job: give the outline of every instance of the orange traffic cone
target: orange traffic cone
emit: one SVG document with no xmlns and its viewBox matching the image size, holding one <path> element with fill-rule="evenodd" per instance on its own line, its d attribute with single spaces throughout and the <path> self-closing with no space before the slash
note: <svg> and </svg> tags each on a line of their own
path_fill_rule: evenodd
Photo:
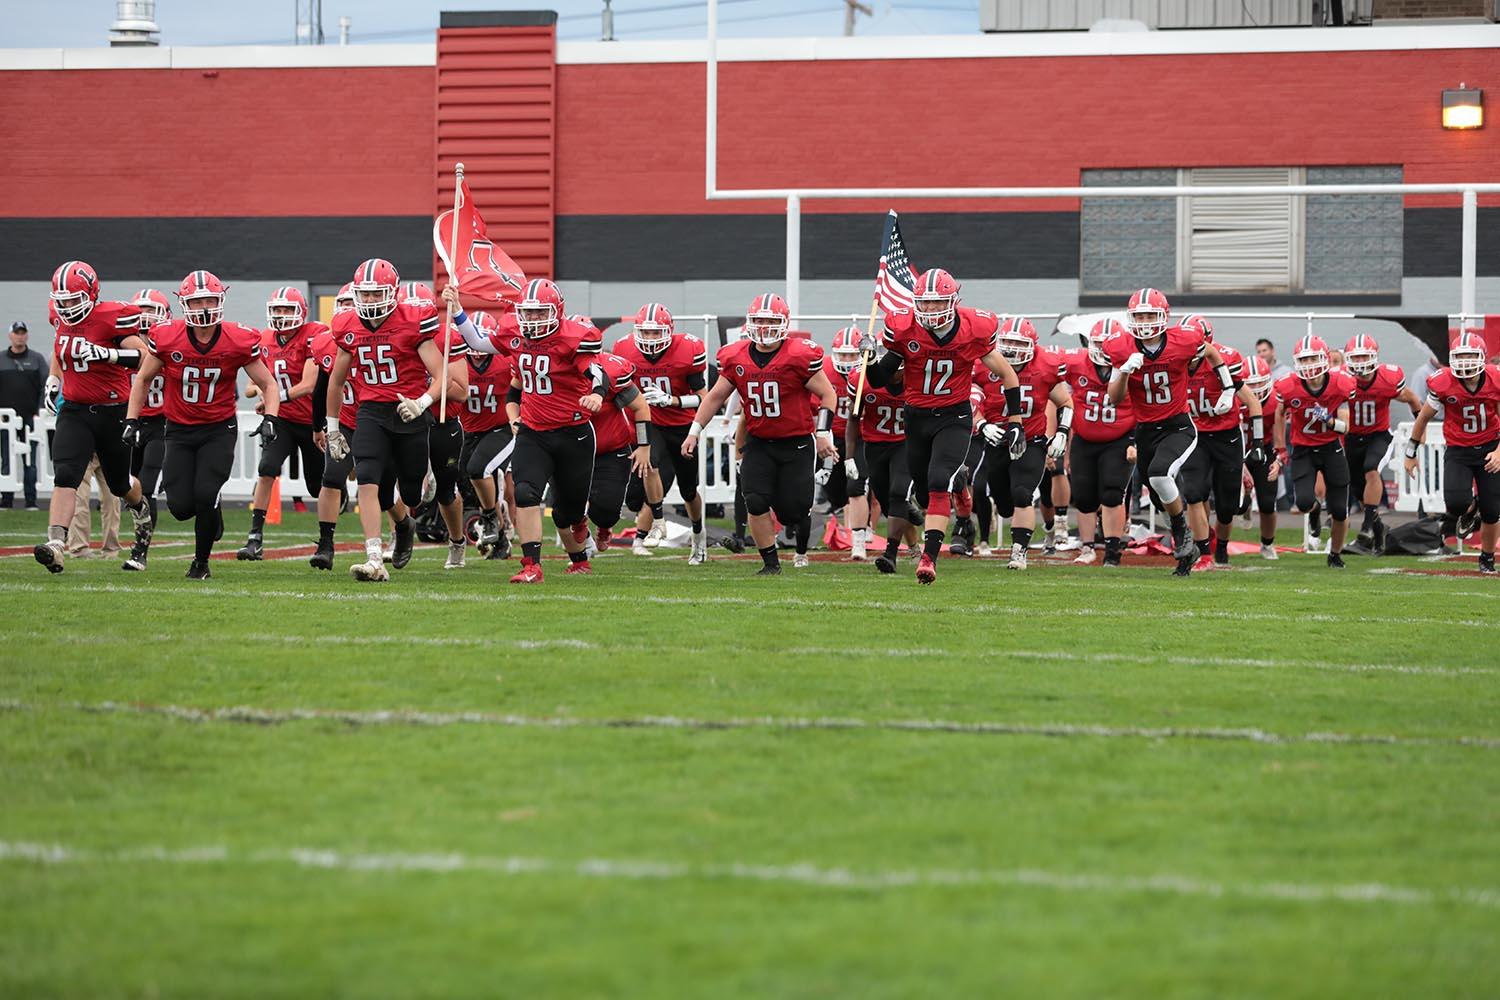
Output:
<svg viewBox="0 0 1500 1000">
<path fill-rule="evenodd" d="M 280 525 L 282 518 L 282 509 L 280 483 L 280 478 L 276 477 L 273 481 L 272 489 L 268 505 L 265 524 Z"/>
</svg>

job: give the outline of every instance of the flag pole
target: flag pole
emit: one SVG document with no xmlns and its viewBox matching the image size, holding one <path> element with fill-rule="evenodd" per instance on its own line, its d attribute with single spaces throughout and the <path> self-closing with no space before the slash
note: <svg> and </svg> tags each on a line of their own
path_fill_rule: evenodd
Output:
<svg viewBox="0 0 1500 1000">
<path fill-rule="evenodd" d="M 457 251 L 458 229 L 459 220 L 458 213 L 462 198 L 462 190 L 464 175 L 464 166 L 462 162 L 455 163 L 456 180 L 450 242 L 450 251 L 446 263 L 450 285 L 456 280 L 452 269 Z M 448 370 L 453 314 L 452 305 L 446 308 L 446 319 L 443 327 L 442 350 L 442 375 L 439 402 L 439 423 L 446 422 L 446 406 L 448 382 Z"/>
<path fill-rule="evenodd" d="M 866 349 L 862 351 L 862 356 L 856 394 L 852 403 L 851 410 L 852 418 L 857 418 L 861 415 L 864 391 L 866 384 L 868 361 L 873 351 L 873 329 L 879 305 L 878 289 L 876 294 L 873 298 L 866 333 Z"/>
</svg>

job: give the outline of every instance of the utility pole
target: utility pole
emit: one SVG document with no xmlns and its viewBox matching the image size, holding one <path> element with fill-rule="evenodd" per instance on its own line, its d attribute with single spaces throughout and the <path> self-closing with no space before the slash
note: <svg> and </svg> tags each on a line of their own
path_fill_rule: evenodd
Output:
<svg viewBox="0 0 1500 1000">
<path fill-rule="evenodd" d="M 862 13 L 867 16 L 873 16 L 873 11 L 871 7 L 856 0 L 845 0 L 846 5 L 844 31 L 844 36 L 853 36 L 855 32 L 856 13 Z"/>
<path fill-rule="evenodd" d="M 611 6 L 611 0 L 603 0 L 603 10 L 601 14 L 601 41 L 615 41 L 613 12 Z"/>
</svg>

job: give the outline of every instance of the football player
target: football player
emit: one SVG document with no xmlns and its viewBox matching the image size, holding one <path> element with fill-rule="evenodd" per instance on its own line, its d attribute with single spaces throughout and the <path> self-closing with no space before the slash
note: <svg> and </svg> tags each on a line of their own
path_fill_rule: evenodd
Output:
<svg viewBox="0 0 1500 1000">
<path fill-rule="evenodd" d="M 1484 575 L 1496 575 L 1495 548 L 1500 532 L 1500 367 L 1486 363 L 1487 352 L 1483 338 L 1475 332 L 1462 332 L 1449 349 L 1449 365 L 1430 376 L 1427 383 L 1428 394 L 1415 421 L 1405 451 L 1405 471 L 1412 476 L 1418 467 L 1417 455 L 1429 421 L 1441 412 L 1444 443 L 1443 488 L 1446 510 L 1445 533 L 1454 530 L 1458 519 L 1476 507 L 1481 522 L 1479 570 Z"/>
<path fill-rule="evenodd" d="M 1404 373 L 1399 365 L 1379 363 L 1379 345 L 1371 335 L 1362 334 L 1349 339 L 1344 352 L 1346 370 L 1355 378 L 1350 429 L 1345 441 L 1352 493 L 1358 493 L 1363 510 L 1363 522 L 1357 537 L 1359 544 L 1378 554 L 1384 550 L 1386 528 L 1378 512 L 1385 490 L 1380 469 L 1391 447 L 1390 410 L 1393 401 L 1398 400 L 1407 404 L 1414 416 L 1420 412 L 1422 402 L 1406 384 Z"/>
<path fill-rule="evenodd" d="M 1327 563 L 1330 568 L 1344 568 L 1341 553 L 1347 529 L 1349 467 L 1341 440 L 1349 428 L 1350 405 L 1354 392 L 1354 377 L 1343 371 L 1331 371 L 1326 344 L 1320 337 L 1309 335 L 1299 340 L 1293 354 L 1294 371 L 1277 381 L 1274 387 L 1279 403 L 1274 428 L 1279 452 L 1290 443 L 1290 458 L 1296 505 L 1304 515 L 1312 511 L 1317 502 L 1315 491 L 1320 472 L 1326 484 L 1326 505 L 1332 524 Z"/>
<path fill-rule="evenodd" d="M 738 392 L 743 402 L 745 437 L 740 473 L 752 534 L 764 564 L 757 575 L 781 574 L 773 515 L 792 527 L 809 517 L 813 500 L 815 460 L 832 458 L 838 453 L 832 438 L 833 412 L 837 406 L 836 394 L 822 368 L 823 349 L 807 338 L 789 336 L 790 310 L 783 296 L 766 292 L 750 302 L 746 322 L 747 339 L 728 344 L 716 354 L 720 378 L 706 394 L 691 423 L 681 451 L 692 458 L 704 425 L 718 412 L 732 392 Z M 808 398 L 810 393 L 822 401 L 815 416 Z"/>
<path fill-rule="evenodd" d="M 98 274 L 88 264 L 74 259 L 57 268 L 52 277 L 48 317 L 57 332 L 44 393 L 46 406 L 57 416 L 52 444 L 54 482 L 49 508 L 47 539 L 33 548 L 35 560 L 54 574 L 62 572 L 67 529 L 76 509 L 76 490 L 96 454 L 109 491 L 120 498 L 133 515 L 136 545 L 149 545 L 152 529 L 151 510 L 131 472 L 131 449 L 121 436 L 127 400 L 132 391 L 130 372 L 141 365 L 144 343 L 139 335 L 141 318 L 136 305 L 120 302 L 100 302 Z M 150 380 L 140 381 L 144 391 Z"/>
<path fill-rule="evenodd" d="M 611 352 L 635 367 L 637 384 L 649 407 L 651 418 L 651 468 L 648 475 L 632 479 L 626 494 L 626 506 L 636 514 L 636 533 L 632 553 L 644 556 L 665 537 L 663 505 L 666 492 L 676 483 L 693 528 L 689 565 L 700 565 L 706 560 L 706 537 L 703 526 L 703 501 L 698 492 L 699 476 L 697 461 L 685 458 L 680 448 L 705 390 L 707 360 L 705 344 L 699 338 L 674 331 L 672 314 L 660 303 L 648 303 L 636 313 L 631 334 L 616 341 Z"/>
<path fill-rule="evenodd" d="M 331 332 L 338 351 L 328 383 L 326 427 L 329 456 L 337 461 L 352 453 L 359 498 L 359 515 L 365 538 L 366 561 L 350 567 L 355 579 L 367 582 L 389 581 L 382 554 L 381 512 L 395 508 L 397 485 L 403 498 L 420 498 L 429 460 L 426 412 L 434 400 L 427 388 L 446 376 L 445 360 L 437 339 L 441 322 L 431 301 L 398 302 L 400 276 L 390 261 L 371 257 L 357 268 L 352 283 L 355 311 L 334 315 Z M 396 525 L 392 565 L 399 570 L 410 561 L 416 527 L 408 512 Z M 344 435 L 340 422 L 344 386 L 351 379 L 356 380 L 357 417 L 353 442 Z"/>
<path fill-rule="evenodd" d="M 604 372 L 607 384 L 602 406 L 590 416 L 596 441 L 592 482 L 588 504 L 588 519 L 596 528 L 596 550 L 607 550 L 614 526 L 618 523 L 624 504 L 627 487 L 633 478 L 642 479 L 650 472 L 650 410 L 636 383 L 638 376 L 631 362 L 612 354 L 600 353 L 597 362 Z M 573 526 L 575 540 L 588 540 L 588 521 Z M 602 337 L 589 318 L 580 315 L 569 318 Z M 695 544 L 689 563 L 697 566 L 703 561 Z"/>
<path fill-rule="evenodd" d="M 832 462 L 824 460 L 814 478 L 822 483 L 831 510 L 844 509 L 846 527 L 851 535 L 851 560 L 866 561 L 869 512 L 866 481 L 861 475 L 855 452 L 847 448 L 847 428 L 853 400 L 858 388 L 860 363 L 864 353 L 865 337 L 857 327 L 850 326 L 835 333 L 831 349 L 824 359 L 824 372 L 838 397 L 832 429 L 839 453 Z"/>
<path fill-rule="evenodd" d="M 977 365 L 975 386 L 979 411 L 978 426 L 988 445 L 984 459 L 986 474 L 985 487 L 998 517 L 1011 519 L 1011 556 L 1007 567 L 1014 570 L 1026 570 L 1028 551 L 1036 523 L 1035 497 L 1047 459 L 1058 460 L 1065 454 L 1073 420 L 1071 396 L 1063 379 L 1063 360 L 1053 351 L 1040 349 L 1034 325 L 1024 317 L 1008 317 L 999 328 L 997 338 L 999 352 L 1019 379 L 1021 428 L 1028 447 L 1015 458 L 999 432 L 1007 415 L 1011 412 L 998 375 Z M 1048 402 L 1057 407 L 1056 431 L 1048 438 Z"/>
<path fill-rule="evenodd" d="M 263 531 L 272 488 L 293 448 L 298 451 L 308 497 L 317 494 L 323 470 L 323 449 L 315 441 L 312 398 L 318 379 L 319 367 L 314 358 L 311 344 L 329 329 L 324 324 L 308 320 L 307 300 L 299 289 L 284 285 L 273 292 L 266 307 L 267 329 L 261 334 L 265 361 L 276 382 L 280 408 L 275 421 L 276 435 L 263 444 L 252 503 L 251 524 L 245 545 L 236 554 L 239 560 L 259 560 L 263 558 Z M 252 382 L 246 389 L 246 398 L 258 397 L 260 388 Z"/>
<path fill-rule="evenodd" d="M 503 404 L 515 375 L 514 356 L 520 346 L 518 333 L 506 340 L 496 340 L 499 330 L 499 323 L 489 312 L 477 311 L 459 328 L 468 349 L 468 403 L 460 414 L 469 451 L 466 469 L 480 506 L 480 516 L 475 532 L 476 548 L 483 557 L 508 559 L 510 546 L 501 522 L 501 496 L 497 488 L 496 474 L 508 478 L 515 438 Z M 451 296 L 446 288 L 443 296 L 460 315 L 456 289 Z M 465 331 L 471 327 L 475 330 L 473 338 Z"/>
<path fill-rule="evenodd" d="M 195 553 L 185 577 L 202 581 L 210 577 L 209 559 L 214 543 L 224 529 L 219 495 L 232 470 L 237 436 L 237 381 L 241 369 L 262 390 L 266 413 L 253 433 L 270 445 L 277 437 L 276 419 L 280 404 L 278 386 L 267 365 L 260 330 L 223 320 L 226 286 L 211 272 L 196 269 L 183 280 L 177 293 L 184 319 L 153 326 L 148 336 L 147 351 L 131 394 L 122 436 L 132 447 L 140 443 L 139 418 L 145 406 L 151 380 L 164 374 L 165 445 L 163 475 L 169 510 L 178 521 L 194 519 Z"/>
<path fill-rule="evenodd" d="M 353 470 L 353 457 L 346 452 L 338 460 L 329 455 L 326 431 L 326 412 L 328 385 L 339 352 L 330 330 L 326 330 L 310 344 L 311 354 L 319 370 L 312 401 L 315 441 L 325 451 L 318 502 L 319 538 L 315 552 L 309 559 L 310 567 L 331 571 L 334 558 L 334 538 L 338 518 L 345 504 L 348 480 Z M 357 406 L 355 394 L 357 380 L 347 379 L 343 387 L 339 417 L 342 434 L 346 441 L 353 441 Z M 341 288 L 334 301 L 334 317 L 354 311 L 352 281 Z"/>
<path fill-rule="evenodd" d="M 1181 322 L 1182 328 L 1199 331 L 1204 343 L 1214 348 L 1232 376 L 1237 405 L 1220 414 L 1214 406 L 1222 388 L 1218 374 L 1200 362 L 1193 364 L 1189 384 L 1189 408 L 1198 436 L 1197 445 L 1182 468 L 1183 493 L 1188 509 L 1189 525 L 1199 553 L 1193 571 L 1203 571 L 1229 565 L 1229 540 L 1233 518 L 1238 511 L 1245 465 L 1265 464 L 1264 422 L 1259 399 L 1243 384 L 1244 362 L 1238 351 L 1214 341 L 1212 325 L 1205 317 L 1193 313 Z M 1213 500 L 1215 519 L 1213 551 L 1210 555 L 1209 497 Z M 1241 411 L 1247 412 L 1251 430 L 1248 450 L 1241 426 Z"/>
<path fill-rule="evenodd" d="M 1089 331 L 1087 349 L 1066 351 L 1063 357 L 1064 380 L 1075 403 L 1069 459 L 1073 503 L 1079 513 L 1080 552 L 1074 562 L 1087 565 L 1095 561 L 1096 512 L 1100 512 L 1104 537 L 1104 566 L 1120 567 L 1126 518 L 1124 499 L 1136 456 L 1134 442 L 1135 417 L 1128 395 L 1116 405 L 1108 395 L 1111 367 L 1103 346 L 1111 337 L 1128 335 L 1123 325 L 1113 320 L 1100 320 Z"/>
<path fill-rule="evenodd" d="M 1252 460 L 1257 457 L 1253 449 L 1256 429 L 1245 406 L 1240 405 L 1240 419 L 1248 450 L 1245 466 L 1260 522 L 1260 555 L 1264 560 L 1278 560 L 1275 542 L 1277 523 L 1276 501 L 1278 483 L 1283 466 L 1273 445 L 1272 432 L 1279 403 L 1273 389 L 1272 371 L 1265 358 L 1252 356 L 1245 360 L 1245 385 L 1260 402 L 1262 408 L 1260 430 L 1260 461 Z"/>
<path fill-rule="evenodd" d="M 161 473 L 164 450 L 165 419 L 164 412 L 164 376 L 159 374 L 149 382 L 146 399 L 139 422 L 141 444 L 131 450 L 131 475 L 137 479 L 150 509 L 151 525 L 154 531 L 158 516 L 156 494 L 161 486 Z M 165 294 L 153 287 L 137 291 L 132 303 L 140 310 L 140 334 L 144 340 L 152 326 L 171 321 L 170 303 Z M 150 543 L 148 539 L 132 546 L 131 554 L 121 566 L 125 570 L 144 571 Z"/>
<path fill-rule="evenodd" d="M 901 396 L 903 370 L 898 369 L 889 381 L 879 388 L 866 383 L 862 396 L 856 401 L 846 426 L 845 453 L 859 463 L 859 470 L 869 483 L 869 492 L 885 512 L 887 538 L 885 551 L 875 559 L 875 567 L 883 574 L 895 574 L 900 544 L 919 517 L 909 504 L 911 483 L 905 455 L 904 405 Z M 858 389 L 856 372 L 850 386 L 851 393 Z"/>
<path fill-rule="evenodd" d="M 1132 295 L 1127 306 L 1127 334 L 1114 336 L 1104 343 L 1104 351 L 1115 371 L 1108 389 L 1111 402 L 1118 406 L 1128 395 L 1137 418 L 1137 471 L 1146 480 L 1155 502 L 1169 515 L 1176 564 L 1174 575 L 1185 576 L 1191 571 L 1196 547 L 1189 532 L 1183 498 L 1177 476 L 1196 445 L 1197 434 L 1188 410 L 1190 364 L 1199 357 L 1218 380 L 1220 392 L 1210 407 L 1217 413 L 1233 410 L 1236 391 L 1233 377 L 1214 346 L 1205 342 L 1200 332 L 1171 325 L 1169 304 L 1164 294 L 1153 288 L 1143 288 Z"/>
<path fill-rule="evenodd" d="M 997 348 L 996 335 L 1001 321 L 993 312 L 958 306 L 960 286 L 947 271 L 935 268 L 918 277 L 911 309 L 895 309 L 886 313 L 883 337 L 887 352 L 867 375 L 875 388 L 888 384 L 897 368 L 904 366 L 903 388 L 908 469 L 911 475 L 914 501 L 926 509 L 923 554 L 916 569 L 917 582 L 930 585 L 936 578 L 935 560 L 939 554 L 952 503 L 951 494 L 957 487 L 969 448 L 973 422 L 970 394 L 976 360 L 1001 378 L 1007 405 L 1007 427 L 995 426 L 987 436 L 993 447 L 1004 445 L 1013 461 L 1021 459 L 1027 444 L 1021 427 L 1023 407 L 1019 378 Z"/>
</svg>

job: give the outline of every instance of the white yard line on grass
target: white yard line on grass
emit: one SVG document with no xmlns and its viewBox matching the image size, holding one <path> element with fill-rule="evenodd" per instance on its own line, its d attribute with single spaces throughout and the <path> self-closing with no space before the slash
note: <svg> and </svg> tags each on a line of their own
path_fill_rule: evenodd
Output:
<svg viewBox="0 0 1500 1000">
<path fill-rule="evenodd" d="M 882 731 L 1035 737 L 1219 741 L 1282 745 L 1299 744 L 1466 747 L 1500 750 L 1500 736 L 1423 737 L 1390 734 L 1330 732 L 1278 733 L 1257 728 L 1113 726 L 1063 722 L 1043 723 L 925 719 L 879 719 L 771 716 L 714 719 L 649 715 L 608 717 L 536 716 L 469 711 L 440 712 L 411 709 L 349 710 L 300 707 L 280 709 L 234 706 L 205 709 L 180 705 L 121 702 L 32 704 L 3 698 L 0 711 L 34 711 L 60 708 L 88 713 L 160 716 L 196 723 L 221 722 L 266 725 L 312 721 L 331 721 L 354 725 L 403 725 L 436 727 L 466 725 L 552 729 L 652 729 L 718 731 L 743 730 L 832 731 Z"/>
<path fill-rule="evenodd" d="M 493 876 L 552 876 L 644 882 L 667 881 L 735 881 L 796 885 L 820 889 L 874 891 L 919 888 L 1037 889 L 1067 893 L 1173 896 L 1311 904 L 1332 903 L 1397 906 L 1460 904 L 1486 909 L 1500 909 L 1500 890 L 1485 888 L 1431 888 L 1379 883 L 1224 882 L 1177 874 L 1138 875 L 1064 872 L 1032 868 L 994 869 L 854 869 L 810 863 L 695 862 L 595 858 L 568 860 L 539 857 L 397 852 L 370 853 L 296 847 L 243 850 L 217 845 L 175 848 L 160 846 L 125 847 L 100 851 L 43 843 L 0 841 L 0 861 L 41 865 L 177 865 L 289 866 L 309 870 L 362 872 L 475 873 Z"/>
</svg>

